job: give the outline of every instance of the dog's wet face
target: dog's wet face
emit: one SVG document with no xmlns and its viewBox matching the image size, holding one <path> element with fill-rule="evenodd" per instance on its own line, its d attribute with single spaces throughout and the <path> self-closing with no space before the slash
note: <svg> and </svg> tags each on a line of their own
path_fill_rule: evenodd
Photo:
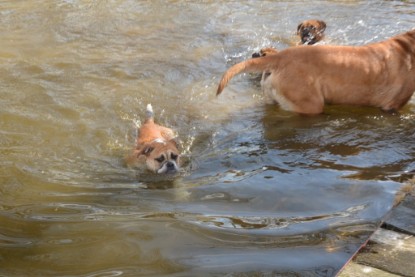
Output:
<svg viewBox="0 0 415 277">
<path fill-rule="evenodd" d="M 142 157 L 144 156 L 146 161 L 146 165 L 149 170 L 156 173 L 161 174 L 173 174 L 178 172 L 180 167 L 180 154 L 177 148 L 175 141 L 171 140 L 166 142 L 154 142 L 145 146 L 139 155 Z"/>
<path fill-rule="evenodd" d="M 300 36 L 301 42 L 301 44 L 310 45 L 312 45 L 318 42 L 323 39 L 325 28 L 326 30 L 326 23 L 322 21 L 318 20 L 310 20 L 302 22 L 298 25 L 297 30 L 297 35 Z"/>
<path fill-rule="evenodd" d="M 318 42 L 318 38 L 316 34 L 316 28 L 312 26 L 303 28 L 298 32 L 301 40 L 301 43 L 307 45 L 312 45 Z"/>
<path fill-rule="evenodd" d="M 170 152 L 172 151 L 168 151 L 165 153 L 163 153 L 158 157 L 154 159 L 155 171 L 156 173 L 163 174 L 168 173 L 166 174 L 177 173 L 179 169 L 178 165 L 179 161 L 179 157 L 178 153 Z"/>
</svg>

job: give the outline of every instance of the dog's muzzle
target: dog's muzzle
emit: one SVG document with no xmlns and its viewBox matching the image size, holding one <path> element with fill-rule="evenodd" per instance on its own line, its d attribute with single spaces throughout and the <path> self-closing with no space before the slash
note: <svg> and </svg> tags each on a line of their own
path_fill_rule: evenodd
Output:
<svg viewBox="0 0 415 277">
<path fill-rule="evenodd" d="M 157 173 L 162 174 L 173 174 L 178 172 L 178 168 L 175 162 L 171 161 L 167 161 L 169 162 L 164 163 L 161 167 L 157 172 Z"/>
<path fill-rule="evenodd" d="M 306 45 L 310 45 L 315 44 L 317 39 L 313 33 L 314 29 L 315 28 L 304 28 L 301 33 L 301 39 L 302 43 Z"/>
<path fill-rule="evenodd" d="M 167 162 L 166 167 L 168 172 L 169 171 L 176 171 L 176 165 L 172 162 Z"/>
</svg>

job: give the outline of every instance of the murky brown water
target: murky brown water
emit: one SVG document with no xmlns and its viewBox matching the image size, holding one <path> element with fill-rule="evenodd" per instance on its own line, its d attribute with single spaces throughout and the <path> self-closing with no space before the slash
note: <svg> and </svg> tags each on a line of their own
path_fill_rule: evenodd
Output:
<svg viewBox="0 0 415 277">
<path fill-rule="evenodd" d="M 396 116 L 367 108 L 329 107 L 323 116 L 302 117 L 263 104 L 255 75 L 236 78 L 220 98 L 214 98 L 217 83 L 224 70 L 234 63 L 250 56 L 253 51 L 270 44 L 280 48 L 287 48 L 299 21 L 310 18 L 322 18 L 328 23 L 328 42 L 355 45 L 379 40 L 413 28 L 415 21 L 415 1 L 135 1 L 131 0 L 95 1 L 10 1 L 0 2 L 0 275 L 9 276 L 270 276 L 333 276 L 391 207 L 395 192 L 415 168 L 415 105 L 413 100 Z M 142 120 L 146 103 L 153 103 L 158 121 L 177 130 L 188 161 L 183 175 L 173 179 L 164 179 L 126 168 L 122 159 L 134 145 L 135 125 Z"/>
</svg>

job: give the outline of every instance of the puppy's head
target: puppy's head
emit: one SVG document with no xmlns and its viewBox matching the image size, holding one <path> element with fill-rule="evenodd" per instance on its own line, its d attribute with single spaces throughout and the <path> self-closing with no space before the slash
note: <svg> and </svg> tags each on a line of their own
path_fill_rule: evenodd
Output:
<svg viewBox="0 0 415 277">
<path fill-rule="evenodd" d="M 138 155 L 138 159 L 144 159 L 147 167 L 149 170 L 159 174 L 172 173 L 178 173 L 180 166 L 180 154 L 177 148 L 177 143 L 173 140 L 167 141 L 161 140 L 159 141 L 157 140 L 145 145 L 139 150 Z"/>
<path fill-rule="evenodd" d="M 311 45 L 314 44 L 323 39 L 324 35 L 324 32 L 326 28 L 326 24 L 324 21 L 318 20 L 306 20 L 299 24 L 297 28 L 297 35 L 300 36 L 301 42 L 301 44 Z"/>
</svg>

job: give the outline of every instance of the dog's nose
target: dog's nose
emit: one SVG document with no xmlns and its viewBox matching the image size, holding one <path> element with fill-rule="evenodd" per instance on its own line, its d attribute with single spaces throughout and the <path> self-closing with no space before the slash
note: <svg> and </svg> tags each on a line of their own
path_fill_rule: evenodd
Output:
<svg viewBox="0 0 415 277">
<path fill-rule="evenodd" d="M 175 166 L 173 162 L 168 162 L 167 165 L 166 164 L 168 170 L 172 170 L 175 169 Z"/>
</svg>

